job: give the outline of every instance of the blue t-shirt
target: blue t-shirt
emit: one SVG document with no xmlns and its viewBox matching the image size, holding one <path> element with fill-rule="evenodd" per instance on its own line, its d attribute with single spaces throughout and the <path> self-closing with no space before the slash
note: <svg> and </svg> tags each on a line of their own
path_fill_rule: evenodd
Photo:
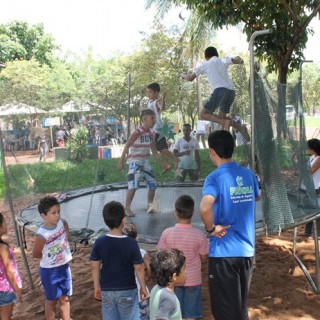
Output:
<svg viewBox="0 0 320 320">
<path fill-rule="evenodd" d="M 96 240 L 92 249 L 90 257 L 90 260 L 101 261 L 100 280 L 101 291 L 116 291 L 131 290 L 137 288 L 135 279 L 134 264 L 141 264 L 143 261 L 138 245 L 135 239 L 125 236 L 115 236 L 107 235 L 101 237 Z"/>
<path fill-rule="evenodd" d="M 234 162 L 228 162 L 218 167 L 218 169 L 209 174 L 205 181 L 202 192 L 203 196 L 210 195 L 214 197 L 215 201 L 213 207 L 214 225 L 230 225 L 226 235 L 221 238 L 210 236 L 210 242 L 209 257 L 250 257 L 254 256 L 255 235 L 255 198 L 259 196 L 259 186 L 255 174 L 250 170 L 241 166 Z"/>
</svg>

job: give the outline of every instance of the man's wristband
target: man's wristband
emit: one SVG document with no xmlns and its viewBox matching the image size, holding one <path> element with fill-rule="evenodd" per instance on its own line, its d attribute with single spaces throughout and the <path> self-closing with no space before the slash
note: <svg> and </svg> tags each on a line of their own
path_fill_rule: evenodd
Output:
<svg viewBox="0 0 320 320">
<path fill-rule="evenodd" d="M 207 233 L 211 234 L 211 233 L 215 231 L 216 227 L 217 226 L 212 226 L 214 227 L 210 230 L 205 229 Z"/>
</svg>

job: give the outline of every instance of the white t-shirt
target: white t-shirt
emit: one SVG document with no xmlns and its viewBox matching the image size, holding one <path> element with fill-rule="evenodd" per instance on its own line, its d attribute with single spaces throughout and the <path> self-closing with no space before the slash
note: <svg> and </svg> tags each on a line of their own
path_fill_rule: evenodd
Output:
<svg viewBox="0 0 320 320">
<path fill-rule="evenodd" d="M 231 58 L 219 58 L 214 56 L 208 60 L 203 62 L 196 68 L 194 72 L 197 77 L 202 74 L 206 75 L 211 86 L 213 91 L 218 88 L 226 88 L 234 91 L 234 87 L 228 73 L 228 69 L 229 65 L 233 64 Z"/>
<path fill-rule="evenodd" d="M 318 169 L 312 174 L 312 178 L 314 186 L 316 190 L 320 188 L 320 169 Z M 314 164 L 315 162 L 320 156 L 312 155 L 309 160 L 308 162 L 308 166 L 311 168 Z M 306 190 L 306 187 L 302 181 L 301 186 L 301 188 L 305 190 Z"/>
<path fill-rule="evenodd" d="M 40 261 L 40 267 L 45 268 L 51 268 L 64 265 L 69 262 L 72 258 L 72 256 L 66 232 L 64 226 L 63 220 L 61 218 L 58 223 L 54 228 L 50 229 L 44 226 L 44 225 L 39 228 L 37 235 L 45 239 L 45 244 L 42 251 L 42 257 Z"/>
<path fill-rule="evenodd" d="M 174 149 L 179 151 L 177 152 L 181 153 L 179 152 L 184 152 L 188 150 L 190 150 L 190 154 L 188 155 L 184 155 L 179 157 L 180 161 L 178 167 L 181 169 L 198 169 L 196 160 L 195 155 L 195 150 L 200 150 L 200 146 L 198 141 L 193 137 L 191 137 L 190 141 L 186 141 L 182 136 L 175 144 Z"/>
<path fill-rule="evenodd" d="M 138 294 L 139 302 L 143 301 L 141 300 L 140 291 L 141 286 L 136 274 L 135 272 L 135 278 L 138 291 Z M 140 252 L 143 259 L 145 255 L 146 254 L 147 254 L 146 250 L 145 250 L 141 248 L 140 247 Z M 149 295 L 149 291 L 148 288 L 146 288 L 148 293 Z"/>
<path fill-rule="evenodd" d="M 197 124 L 196 134 L 205 134 L 207 133 L 206 130 L 207 121 L 203 120 L 199 120 L 198 119 Z"/>
<path fill-rule="evenodd" d="M 157 100 L 150 100 L 148 103 L 148 108 L 154 111 L 156 115 L 156 120 L 155 124 L 153 128 L 154 131 L 158 132 L 159 131 L 157 130 L 163 126 L 163 122 L 161 116 L 161 111 L 158 111 L 157 108 L 157 104 L 156 106 Z"/>
</svg>

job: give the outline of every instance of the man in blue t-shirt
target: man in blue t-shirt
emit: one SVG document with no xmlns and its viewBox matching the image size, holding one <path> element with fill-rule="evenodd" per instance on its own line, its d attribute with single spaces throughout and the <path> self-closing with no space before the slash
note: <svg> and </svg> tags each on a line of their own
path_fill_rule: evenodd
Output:
<svg viewBox="0 0 320 320">
<path fill-rule="evenodd" d="M 255 174 L 250 170 L 239 165 L 231 160 L 234 149 L 234 140 L 229 131 L 219 130 L 209 134 L 208 141 L 211 160 L 218 168 L 207 176 L 203 188 L 203 196 L 200 206 L 200 213 L 206 229 L 210 236 L 209 263 L 209 282 L 212 312 L 216 320 L 248 320 L 247 299 L 250 279 L 252 273 L 253 257 L 255 253 L 255 204 L 261 197 L 257 180 Z"/>
</svg>

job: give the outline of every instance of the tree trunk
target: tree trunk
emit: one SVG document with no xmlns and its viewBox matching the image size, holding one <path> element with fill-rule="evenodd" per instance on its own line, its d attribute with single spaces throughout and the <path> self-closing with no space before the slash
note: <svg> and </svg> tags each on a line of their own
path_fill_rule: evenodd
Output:
<svg viewBox="0 0 320 320">
<path fill-rule="evenodd" d="M 281 61 L 283 61 L 280 57 L 279 61 L 279 65 L 278 70 L 279 70 L 278 79 L 278 84 L 277 88 L 278 96 L 278 100 L 277 119 L 276 117 L 277 125 L 277 139 L 281 139 L 283 137 L 285 140 L 287 136 L 286 115 L 286 94 L 287 90 L 286 89 L 288 70 L 288 66 Z"/>
</svg>

